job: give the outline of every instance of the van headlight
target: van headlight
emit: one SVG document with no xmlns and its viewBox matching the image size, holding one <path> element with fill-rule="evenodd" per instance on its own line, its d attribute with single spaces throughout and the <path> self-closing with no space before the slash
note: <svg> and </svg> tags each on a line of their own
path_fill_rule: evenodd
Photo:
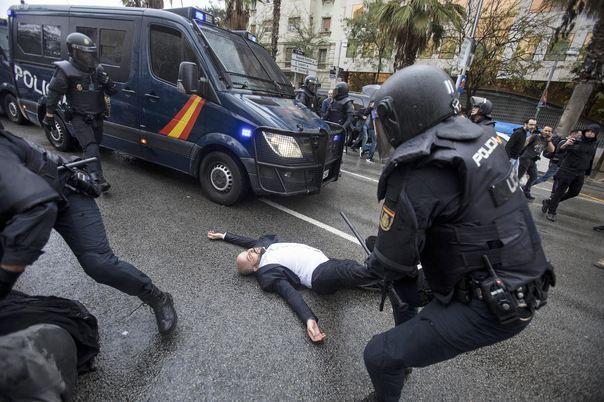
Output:
<svg viewBox="0 0 604 402">
<path fill-rule="evenodd" d="M 287 158 L 303 158 L 302 152 L 298 144 L 294 138 L 290 136 L 267 132 L 263 131 L 263 135 L 266 141 L 273 152 L 282 157 Z"/>
</svg>

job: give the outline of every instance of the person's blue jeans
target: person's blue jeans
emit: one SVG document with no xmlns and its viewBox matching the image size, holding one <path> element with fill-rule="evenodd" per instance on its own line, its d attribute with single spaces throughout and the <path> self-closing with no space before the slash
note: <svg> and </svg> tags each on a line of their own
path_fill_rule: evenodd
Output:
<svg viewBox="0 0 604 402">
<path fill-rule="evenodd" d="M 548 166 L 548 170 L 541 176 L 540 176 L 531 184 L 533 185 L 537 185 L 537 184 L 545 182 L 551 178 L 555 175 L 559 168 L 558 164 L 553 163 L 550 161 Z"/>
<path fill-rule="evenodd" d="M 375 132 L 372 128 L 368 129 L 367 125 L 363 125 L 363 134 L 362 151 L 366 154 L 368 159 L 372 159 L 374 155 L 376 147 L 376 137 Z"/>
</svg>

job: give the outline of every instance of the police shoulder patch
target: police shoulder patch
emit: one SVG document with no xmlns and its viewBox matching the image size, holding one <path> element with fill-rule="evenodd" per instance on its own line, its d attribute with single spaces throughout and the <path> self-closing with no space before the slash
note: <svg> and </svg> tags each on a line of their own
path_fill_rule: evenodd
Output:
<svg viewBox="0 0 604 402">
<path fill-rule="evenodd" d="M 76 86 L 76 90 L 78 91 L 82 91 L 83 89 L 83 87 L 79 82 Z"/>
<path fill-rule="evenodd" d="M 395 216 L 395 212 L 390 209 L 384 204 L 381 212 L 380 221 L 380 228 L 384 231 L 389 231 L 392 225 Z"/>
</svg>

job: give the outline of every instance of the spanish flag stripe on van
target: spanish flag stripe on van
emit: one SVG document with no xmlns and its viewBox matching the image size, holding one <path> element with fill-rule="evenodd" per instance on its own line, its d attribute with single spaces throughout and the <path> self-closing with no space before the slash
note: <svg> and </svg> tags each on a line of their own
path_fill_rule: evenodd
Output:
<svg viewBox="0 0 604 402">
<path fill-rule="evenodd" d="M 160 130 L 160 134 L 179 139 L 186 140 L 188 137 L 205 101 L 206 100 L 196 95 L 192 95 L 176 115 L 165 127 Z"/>
</svg>

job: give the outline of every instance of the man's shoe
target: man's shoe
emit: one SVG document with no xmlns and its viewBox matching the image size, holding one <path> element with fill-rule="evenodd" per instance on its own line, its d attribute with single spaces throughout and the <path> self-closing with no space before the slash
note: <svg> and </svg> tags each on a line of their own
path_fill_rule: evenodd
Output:
<svg viewBox="0 0 604 402">
<path fill-rule="evenodd" d="M 550 213 L 549 212 L 546 216 L 546 219 L 552 222 L 555 222 L 556 220 L 556 214 Z"/>
<path fill-rule="evenodd" d="M 169 293 L 160 291 L 156 287 L 149 293 L 151 294 L 140 297 L 143 302 L 147 304 L 153 309 L 160 334 L 165 335 L 170 333 L 175 329 L 177 322 L 177 314 L 175 310 L 172 297 Z"/>
<path fill-rule="evenodd" d="M 366 161 L 367 162 L 372 164 L 373 162 L 374 164 L 374 160 L 371 158 L 367 158 Z"/>
<path fill-rule="evenodd" d="M 549 199 L 545 199 L 542 201 L 542 205 L 541 209 L 542 213 L 547 213 L 548 208 L 549 208 L 550 201 Z"/>
<path fill-rule="evenodd" d="M 530 200 L 534 200 L 536 198 L 534 197 L 529 193 L 531 192 L 525 192 L 524 194 L 526 198 L 526 199 Z"/>
<path fill-rule="evenodd" d="M 594 263 L 593 265 L 597 267 L 597 268 L 604 269 L 604 258 L 601 258 L 601 259 Z"/>
<path fill-rule="evenodd" d="M 104 193 L 108 191 L 111 187 L 111 185 L 106 181 L 104 177 L 100 179 L 99 185 L 100 187 L 102 192 Z"/>
<path fill-rule="evenodd" d="M 599 232 L 604 232 L 604 225 L 600 225 L 599 226 L 595 226 L 594 225 L 593 230 Z"/>
</svg>

